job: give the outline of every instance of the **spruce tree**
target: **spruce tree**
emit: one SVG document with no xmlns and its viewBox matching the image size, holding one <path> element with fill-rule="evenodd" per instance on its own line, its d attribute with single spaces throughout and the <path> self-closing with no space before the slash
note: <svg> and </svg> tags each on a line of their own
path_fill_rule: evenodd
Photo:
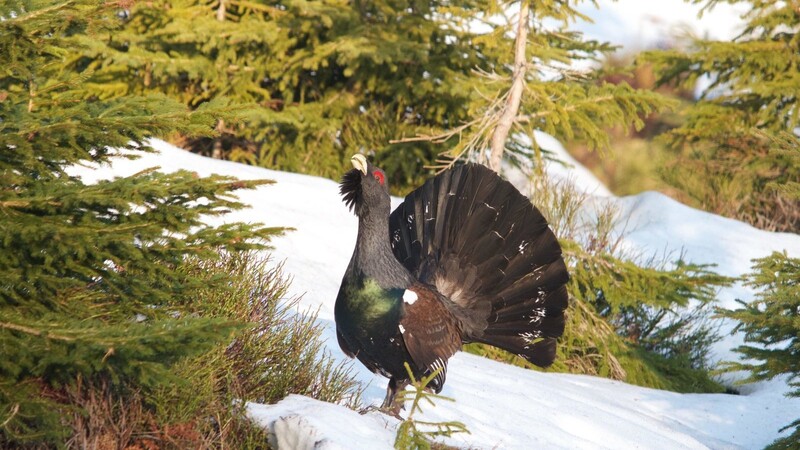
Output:
<svg viewBox="0 0 800 450">
<path fill-rule="evenodd" d="M 172 382 L 169 369 L 180 358 L 198 353 L 224 340 L 238 324 L 230 321 L 195 317 L 183 308 L 196 286 L 208 286 L 200 277 L 186 276 L 182 268 L 187 256 L 211 259 L 221 247 L 232 252 L 259 247 L 276 231 L 256 225 L 230 224 L 214 228 L 203 224 L 202 216 L 219 215 L 242 206 L 231 192 L 260 185 L 268 181 L 240 181 L 218 176 L 203 178 L 186 171 L 166 175 L 151 171 L 88 185 L 69 174 L 69 167 L 76 164 L 104 164 L 116 157 L 130 157 L 147 150 L 147 137 L 173 132 L 210 135 L 217 120 L 235 121 L 235 116 L 220 99 L 189 112 L 184 104 L 164 96 L 128 97 L 90 95 L 86 87 L 97 82 L 91 68 L 75 66 L 69 56 L 90 38 L 99 41 L 108 40 L 119 28 L 122 9 L 117 3 L 88 0 L 6 2 L 0 9 L 0 156 L 0 349 L 0 447 L 30 443 L 60 443 L 67 433 L 64 420 L 64 388 L 79 383 L 101 380 L 118 393 L 128 389 L 142 390 Z"/>
<path fill-rule="evenodd" d="M 721 3 L 744 3 L 750 7 L 743 17 L 747 23 L 741 34 L 729 43 L 692 37 L 685 48 L 646 52 L 641 59 L 642 63 L 653 64 L 661 84 L 673 83 L 692 90 L 699 79 L 707 76 L 711 82 L 697 102 L 688 105 L 684 111 L 684 123 L 663 137 L 679 157 L 666 175 L 669 181 L 693 198 L 700 208 L 746 221 L 765 230 L 797 231 L 800 224 L 800 201 L 768 186 L 800 179 L 800 168 L 781 148 L 780 141 L 796 149 L 800 144 L 797 135 L 790 135 L 800 123 L 800 109 L 798 105 L 798 88 L 800 76 L 800 10 L 794 2 L 714 0 L 691 0 L 707 10 Z"/>
<path fill-rule="evenodd" d="M 793 390 L 787 395 L 800 398 L 800 257 L 791 257 L 784 252 L 775 252 L 769 256 L 755 260 L 752 272 L 747 277 L 747 284 L 757 290 L 756 299 L 748 303 L 739 300 L 741 307 L 734 310 L 719 310 L 720 315 L 737 322 L 733 331 L 743 333 L 745 343 L 735 349 L 741 356 L 743 360 L 724 362 L 721 369 L 725 371 L 749 371 L 751 375 L 742 382 L 750 382 L 769 379 L 786 374 Z M 773 141 L 781 153 L 796 165 L 800 165 L 800 147 L 794 146 L 794 136 L 783 133 Z M 800 440 L 800 417 L 783 429 L 795 428 L 790 435 L 777 440 L 768 449 L 794 449 Z M 790 181 L 782 184 L 770 186 L 790 198 L 800 200 L 800 182 Z"/>
<path fill-rule="evenodd" d="M 137 2 L 126 14 L 124 28 L 103 41 L 88 38 L 82 50 L 74 54 L 74 64 L 97 71 L 92 94 L 107 98 L 129 94 L 164 93 L 194 109 L 223 95 L 235 103 L 252 106 L 246 127 L 222 122 L 217 125 L 224 134 L 213 139 L 181 139 L 181 143 L 195 150 L 253 164 L 338 178 L 353 152 L 374 152 L 398 189 L 419 184 L 431 173 L 422 167 L 433 160 L 439 149 L 427 143 L 389 143 L 393 139 L 440 131 L 468 120 L 470 103 L 483 80 L 470 76 L 472 70 L 495 71 L 495 54 L 487 52 L 497 35 L 481 36 L 470 30 L 467 19 L 486 8 L 485 1 L 448 2 L 392 1 L 381 0 L 345 2 L 327 0 L 311 2 L 294 0 L 216 1 L 194 0 L 168 1 Z"/>
<path fill-rule="evenodd" d="M 722 365 L 722 370 L 729 371 L 745 370 L 751 373 L 743 382 L 751 382 L 771 379 L 779 375 L 788 375 L 789 384 L 793 389 L 788 395 L 800 398 L 800 258 L 791 258 L 785 253 L 776 252 L 770 256 L 756 260 L 752 272 L 747 278 L 747 284 L 758 290 L 755 300 L 748 303 L 739 300 L 741 307 L 734 310 L 721 310 L 720 315 L 738 322 L 733 331 L 743 333 L 745 343 L 734 350 L 741 355 L 742 360 L 727 362 Z M 783 429 L 795 428 L 792 434 L 773 443 L 772 448 L 790 449 L 795 448 L 800 439 L 800 417 Z"/>
</svg>

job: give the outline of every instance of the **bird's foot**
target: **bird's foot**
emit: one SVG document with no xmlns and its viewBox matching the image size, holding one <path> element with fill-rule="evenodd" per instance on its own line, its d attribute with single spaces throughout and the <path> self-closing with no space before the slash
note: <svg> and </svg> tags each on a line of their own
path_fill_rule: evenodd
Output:
<svg viewBox="0 0 800 450">
<path fill-rule="evenodd" d="M 359 410 L 359 414 L 363 415 L 372 412 L 379 412 L 390 416 L 396 418 L 401 421 L 405 420 L 400 414 L 400 410 L 404 409 L 402 404 L 397 403 L 389 407 L 371 405 Z"/>
<path fill-rule="evenodd" d="M 386 408 L 382 408 L 378 409 L 383 413 L 398 419 L 398 420 L 402 421 L 406 420 L 400 415 L 400 410 L 403 409 L 403 405 L 399 403 L 395 403 L 393 406 Z"/>
<path fill-rule="evenodd" d="M 382 410 L 378 407 L 374 405 L 370 405 L 366 407 L 359 410 L 359 414 L 364 415 L 370 412 L 378 411 Z"/>
</svg>

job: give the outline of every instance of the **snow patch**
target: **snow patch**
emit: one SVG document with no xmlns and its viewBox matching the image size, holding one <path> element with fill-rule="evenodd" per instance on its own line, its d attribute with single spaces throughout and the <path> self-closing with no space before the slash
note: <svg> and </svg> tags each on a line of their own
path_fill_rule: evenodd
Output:
<svg viewBox="0 0 800 450">
<path fill-rule="evenodd" d="M 393 449 L 394 433 L 391 427 L 396 426 L 397 420 L 376 412 L 368 413 L 363 415 L 344 407 L 298 395 L 290 395 L 274 405 L 265 405 L 248 403 L 247 408 L 248 415 L 260 425 L 270 431 L 270 445 L 276 449 L 308 450 Z"/>
</svg>

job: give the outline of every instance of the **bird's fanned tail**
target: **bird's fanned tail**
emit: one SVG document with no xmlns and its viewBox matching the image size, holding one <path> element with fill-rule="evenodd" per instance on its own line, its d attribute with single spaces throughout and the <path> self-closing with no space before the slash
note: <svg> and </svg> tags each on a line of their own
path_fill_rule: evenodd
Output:
<svg viewBox="0 0 800 450">
<path fill-rule="evenodd" d="M 555 340 L 564 330 L 564 312 L 568 298 L 565 285 L 569 278 L 558 242 L 541 213 L 512 185 L 484 166 L 469 163 L 441 173 L 407 196 L 402 204 L 392 213 L 389 224 L 393 251 L 400 262 L 420 281 L 432 285 L 452 302 L 449 307 L 460 322 L 464 341 L 483 342 L 519 355 L 544 368 L 555 359 Z"/>
</svg>

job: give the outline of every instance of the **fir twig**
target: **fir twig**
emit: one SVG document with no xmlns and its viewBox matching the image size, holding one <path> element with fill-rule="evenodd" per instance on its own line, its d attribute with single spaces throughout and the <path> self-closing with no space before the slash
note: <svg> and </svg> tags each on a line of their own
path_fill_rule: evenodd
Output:
<svg viewBox="0 0 800 450">
<path fill-rule="evenodd" d="M 435 406 L 435 400 L 455 401 L 451 398 L 433 393 L 427 391 L 427 386 L 438 374 L 443 369 L 439 368 L 432 373 L 419 380 L 414 376 L 408 363 L 404 363 L 413 388 L 411 392 L 405 391 L 398 393 L 399 397 L 397 401 L 404 403 L 410 399 L 412 404 L 407 418 L 399 424 L 395 441 L 395 448 L 399 450 L 424 449 L 431 449 L 430 438 L 440 436 L 450 437 L 454 434 L 463 432 L 469 434 L 469 432 L 464 424 L 457 421 L 439 422 L 421 421 L 414 419 L 414 415 L 422 412 L 421 402 L 425 401 L 431 406 Z M 422 429 L 418 426 L 432 429 Z"/>
</svg>

